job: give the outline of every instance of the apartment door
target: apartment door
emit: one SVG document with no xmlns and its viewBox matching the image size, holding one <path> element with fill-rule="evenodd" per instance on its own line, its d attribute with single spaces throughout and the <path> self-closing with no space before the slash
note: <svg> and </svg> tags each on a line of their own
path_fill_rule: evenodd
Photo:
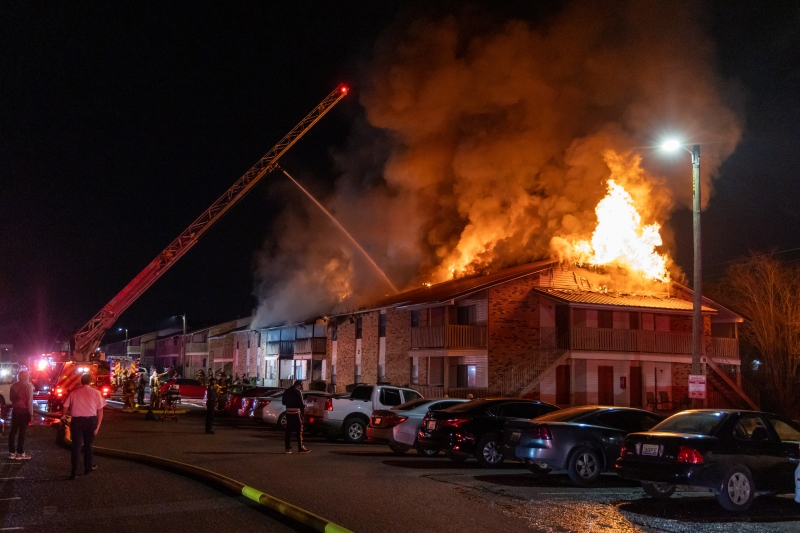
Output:
<svg viewBox="0 0 800 533">
<path fill-rule="evenodd" d="M 642 408 L 643 391 L 642 387 L 643 385 L 642 368 L 639 366 L 630 366 L 630 382 L 629 386 L 630 402 L 630 407 L 635 407 Z"/>
<path fill-rule="evenodd" d="M 570 365 L 559 365 L 556 370 L 556 404 L 561 405 L 568 405 L 571 403 L 570 392 Z"/>
<path fill-rule="evenodd" d="M 614 366 L 598 366 L 598 404 L 610 406 L 614 405 Z"/>
<path fill-rule="evenodd" d="M 570 310 L 568 306 L 564 305 L 556 305 L 556 329 L 557 341 L 556 346 L 560 349 L 570 349 Z"/>
</svg>

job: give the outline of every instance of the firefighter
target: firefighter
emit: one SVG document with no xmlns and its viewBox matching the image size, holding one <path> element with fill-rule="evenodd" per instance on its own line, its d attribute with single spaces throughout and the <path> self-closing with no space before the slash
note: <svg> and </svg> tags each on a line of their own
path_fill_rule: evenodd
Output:
<svg viewBox="0 0 800 533">
<path fill-rule="evenodd" d="M 139 374 L 139 378 L 137 382 L 137 386 L 136 389 L 138 397 L 137 400 L 137 407 L 144 405 L 145 387 L 146 389 L 147 382 L 145 376 L 145 372 Z"/>
<path fill-rule="evenodd" d="M 196 380 L 205 385 L 206 383 L 206 377 L 204 372 L 202 368 L 198 369 L 195 376 Z"/>
<path fill-rule="evenodd" d="M 223 371 L 217 383 L 218 399 L 218 403 L 219 409 L 225 409 L 225 400 L 228 390 L 228 386 L 226 376 Z"/>
<path fill-rule="evenodd" d="M 151 376 L 150 381 L 150 407 L 151 409 L 160 407 L 160 382 L 157 371 L 154 369 Z"/>
<path fill-rule="evenodd" d="M 212 375 L 208 382 L 206 402 L 206 407 L 207 411 L 206 415 L 205 430 L 205 434 L 214 434 L 213 426 L 214 418 L 218 400 L 218 393 L 216 381 Z"/>
<path fill-rule="evenodd" d="M 138 411 L 134 402 L 134 399 L 136 391 L 136 384 L 134 380 L 132 375 L 127 375 L 126 371 L 126 378 L 123 384 L 123 393 L 125 404 L 123 409 L 130 407 L 131 410 L 135 412 Z"/>
</svg>

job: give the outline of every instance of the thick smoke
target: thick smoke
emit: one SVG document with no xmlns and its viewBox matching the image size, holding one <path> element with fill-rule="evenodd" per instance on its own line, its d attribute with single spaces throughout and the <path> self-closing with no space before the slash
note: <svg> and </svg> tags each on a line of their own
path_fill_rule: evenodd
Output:
<svg viewBox="0 0 800 533">
<path fill-rule="evenodd" d="M 625 3 L 579 2 L 546 21 L 509 20 L 494 26 L 475 14 L 420 18 L 393 30 L 377 45 L 366 85 L 360 88 L 367 123 L 358 128 L 337 161 L 342 171 L 335 196 L 327 202 L 399 286 L 506 267 L 551 255 L 552 238 L 589 238 L 596 223 L 594 208 L 606 191 L 606 181 L 620 165 L 628 177 L 623 184 L 643 208 L 644 223 L 664 222 L 674 205 L 688 205 L 691 197 L 691 167 L 688 153 L 667 158 L 653 147 L 668 134 L 680 134 L 689 143 L 702 143 L 703 199 L 707 203 L 716 169 L 737 145 L 741 130 L 739 119 L 722 97 L 729 91 L 715 71 L 714 49 L 698 24 L 693 3 L 632 1 Z M 327 262 L 301 261 L 311 271 L 323 272 Z M 299 271 L 290 273 L 290 279 L 316 279 L 319 275 Z M 359 278 L 372 277 L 359 269 Z M 665 251 L 672 245 L 667 233 Z"/>
</svg>

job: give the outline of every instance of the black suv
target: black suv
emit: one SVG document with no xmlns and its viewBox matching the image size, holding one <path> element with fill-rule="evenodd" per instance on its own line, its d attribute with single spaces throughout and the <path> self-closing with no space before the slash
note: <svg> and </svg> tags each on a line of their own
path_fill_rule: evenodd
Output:
<svg viewBox="0 0 800 533">
<path fill-rule="evenodd" d="M 444 449 L 448 457 L 455 461 L 462 461 L 474 454 L 480 465 L 488 468 L 500 466 L 504 459 L 499 447 L 504 425 L 508 420 L 519 419 L 531 419 L 558 410 L 556 406 L 542 402 L 517 398 L 489 398 L 467 402 L 444 410 L 429 412 L 424 419 L 418 434 L 418 441 L 421 447 L 428 449 Z"/>
</svg>

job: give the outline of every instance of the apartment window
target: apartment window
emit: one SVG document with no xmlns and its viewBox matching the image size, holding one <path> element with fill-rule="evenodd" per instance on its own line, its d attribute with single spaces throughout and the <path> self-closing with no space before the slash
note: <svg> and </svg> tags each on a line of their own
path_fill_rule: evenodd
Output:
<svg viewBox="0 0 800 533">
<path fill-rule="evenodd" d="M 598 310 L 598 328 L 605 328 L 609 329 L 613 328 L 613 312 L 608 310 Z"/>
<path fill-rule="evenodd" d="M 419 327 L 420 321 L 420 313 L 419 309 L 411 312 L 411 327 Z"/>
<path fill-rule="evenodd" d="M 637 330 L 641 329 L 640 324 L 640 313 L 636 312 L 629 312 L 629 329 L 633 330 Z"/>
<path fill-rule="evenodd" d="M 476 305 L 470 305 L 468 306 L 461 306 L 457 308 L 457 325 L 469 325 L 475 323 L 476 311 Z"/>
<path fill-rule="evenodd" d="M 174 337 L 173 340 L 173 345 L 176 346 L 178 345 L 178 337 Z"/>
<path fill-rule="evenodd" d="M 362 339 L 362 317 L 358 316 L 356 320 L 356 339 Z"/>
<path fill-rule="evenodd" d="M 387 315 L 382 313 L 380 314 L 379 315 L 379 337 L 386 337 L 386 329 Z"/>
<path fill-rule="evenodd" d="M 429 310 L 429 326 L 441 326 L 445 325 L 445 307 L 436 307 Z"/>
</svg>

